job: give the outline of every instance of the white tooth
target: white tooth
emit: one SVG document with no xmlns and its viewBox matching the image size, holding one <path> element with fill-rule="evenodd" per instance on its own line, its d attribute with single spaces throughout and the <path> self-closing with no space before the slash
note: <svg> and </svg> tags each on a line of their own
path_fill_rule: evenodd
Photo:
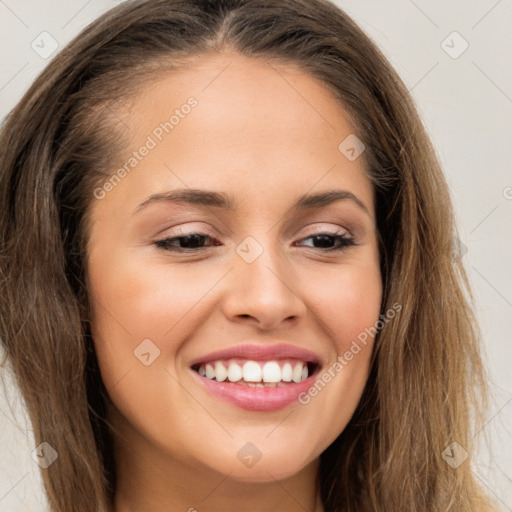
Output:
<svg viewBox="0 0 512 512">
<path fill-rule="evenodd" d="M 285 363 L 282 368 L 281 371 L 281 377 L 282 381 L 286 382 L 290 382 L 292 379 L 292 367 L 290 363 Z"/>
<path fill-rule="evenodd" d="M 292 380 L 296 383 L 302 382 L 301 381 L 303 367 L 303 363 L 301 362 L 297 362 L 293 369 L 292 378 Z"/>
<path fill-rule="evenodd" d="M 208 364 L 207 364 L 205 368 L 206 377 L 209 379 L 214 379 L 215 377 L 215 371 L 212 365 Z"/>
<path fill-rule="evenodd" d="M 275 361 L 269 361 L 264 364 L 262 374 L 263 382 L 274 383 L 278 383 L 281 379 L 281 370 L 279 364 Z"/>
<path fill-rule="evenodd" d="M 203 376 L 203 378 L 206 374 L 206 372 L 204 366 L 200 366 L 198 370 L 199 375 Z"/>
<path fill-rule="evenodd" d="M 228 380 L 231 382 L 236 382 L 242 379 L 242 369 L 237 363 L 233 362 L 229 365 L 229 367 L 227 373 Z"/>
<path fill-rule="evenodd" d="M 305 364 L 302 371 L 301 377 L 301 381 L 303 381 L 307 379 L 308 377 L 308 369 L 307 364 Z"/>
<path fill-rule="evenodd" d="M 263 383 L 262 382 L 258 382 L 254 384 L 256 388 L 257 387 L 265 387 Z"/>
<path fill-rule="evenodd" d="M 243 367 L 243 379 L 247 382 L 261 382 L 261 368 L 259 364 L 254 361 L 246 361 Z"/>
<path fill-rule="evenodd" d="M 224 381 L 227 377 L 227 371 L 223 363 L 219 361 L 217 361 L 215 365 L 215 374 L 216 380 L 220 382 Z"/>
</svg>

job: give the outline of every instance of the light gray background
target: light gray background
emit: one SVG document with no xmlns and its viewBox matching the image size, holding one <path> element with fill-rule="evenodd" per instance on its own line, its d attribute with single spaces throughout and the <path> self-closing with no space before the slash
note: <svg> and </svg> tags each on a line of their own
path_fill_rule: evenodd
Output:
<svg viewBox="0 0 512 512">
<path fill-rule="evenodd" d="M 412 92 L 437 150 L 451 188 L 459 223 L 461 243 L 468 250 L 464 257 L 478 304 L 478 314 L 484 334 L 484 358 L 492 378 L 494 399 L 485 430 L 491 440 L 491 454 L 482 443 L 473 471 L 503 511 L 512 511 L 512 383 L 510 377 L 512 365 L 512 345 L 510 335 L 512 324 L 512 171 L 512 65 L 511 52 L 512 0 L 455 0 L 448 2 L 441 0 L 338 0 L 338 2 L 381 47 Z M 0 118 L 4 117 L 51 58 L 44 59 L 31 48 L 32 41 L 40 41 L 40 34 L 46 31 L 56 40 L 61 48 L 86 25 L 102 13 L 120 2 L 103 0 L 0 0 Z M 39 467 L 32 461 L 33 440 L 19 396 L 13 389 L 9 398 L 14 404 L 14 412 L 9 409 L 5 397 L 0 395 L 0 509 L 11 512 L 44 510 Z M 465 45 L 464 40 L 469 44 L 467 50 L 455 59 Z"/>
</svg>

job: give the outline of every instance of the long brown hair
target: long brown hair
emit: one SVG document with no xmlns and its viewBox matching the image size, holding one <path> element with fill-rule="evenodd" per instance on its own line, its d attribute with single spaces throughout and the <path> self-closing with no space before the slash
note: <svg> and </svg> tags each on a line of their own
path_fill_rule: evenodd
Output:
<svg viewBox="0 0 512 512">
<path fill-rule="evenodd" d="M 494 510 L 476 482 L 470 464 L 474 448 L 471 428 L 483 425 L 487 403 L 487 378 L 480 353 L 480 334 L 471 310 L 472 300 L 463 266 L 452 250 L 457 234 L 447 184 L 408 91 L 378 48 L 342 10 L 325 0 L 146 0 L 125 2 L 94 21 L 56 56 L 5 120 L 0 136 L 0 243 L 0 336 L 33 424 L 36 445 L 46 440 L 58 453 L 58 461 L 41 472 L 52 512 L 85 512 L 111 510 L 116 483 L 111 437 L 105 415 L 109 398 L 100 375 L 87 320 L 89 311 L 86 276 L 87 214 L 94 188 L 111 173 L 126 136 L 120 114 L 123 103 L 143 83 L 176 69 L 188 59 L 227 49 L 248 56 L 297 65 L 329 87 L 349 113 L 366 148 L 364 156 L 375 190 L 384 292 L 381 311 L 387 311 L 396 303 L 403 305 L 398 320 L 386 323 L 376 336 L 370 375 L 358 408 L 339 438 L 321 454 L 320 483 L 325 512 L 470 511 Z M 453 441 L 468 453 L 468 459 L 454 469 L 442 455 L 447 448 L 453 454 Z"/>
</svg>

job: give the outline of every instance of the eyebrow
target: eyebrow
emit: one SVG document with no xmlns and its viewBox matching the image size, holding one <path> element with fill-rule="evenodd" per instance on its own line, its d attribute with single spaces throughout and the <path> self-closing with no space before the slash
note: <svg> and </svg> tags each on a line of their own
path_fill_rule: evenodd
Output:
<svg viewBox="0 0 512 512">
<path fill-rule="evenodd" d="M 181 202 L 194 205 L 232 210 L 236 209 L 236 201 L 232 195 L 222 192 L 209 191 L 200 189 L 178 189 L 172 191 L 154 194 L 150 196 L 136 208 L 135 213 L 145 208 L 151 204 L 159 202 Z M 369 215 L 369 211 L 365 204 L 355 195 L 351 192 L 346 190 L 339 190 L 335 189 L 311 194 L 306 194 L 302 196 L 293 204 L 291 208 L 297 211 L 311 209 L 318 209 L 329 205 L 339 200 L 348 200 L 352 202 Z"/>
</svg>

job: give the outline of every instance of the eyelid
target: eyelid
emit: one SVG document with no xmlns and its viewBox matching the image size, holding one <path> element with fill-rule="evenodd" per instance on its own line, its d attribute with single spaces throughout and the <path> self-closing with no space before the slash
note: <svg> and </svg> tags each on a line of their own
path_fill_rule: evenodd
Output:
<svg viewBox="0 0 512 512">
<path fill-rule="evenodd" d="M 355 242 L 359 241 L 360 228 L 357 228 L 351 223 L 344 222 L 343 224 L 338 224 L 331 222 L 315 222 L 308 225 L 299 230 L 293 235 L 293 239 L 297 241 L 301 241 L 307 238 L 323 234 L 328 234 L 331 236 L 343 236 L 347 239 L 351 239 Z"/>
<path fill-rule="evenodd" d="M 187 223 L 185 228 L 183 225 L 174 226 L 161 231 L 152 238 L 157 239 L 173 238 L 195 234 L 202 234 L 212 236 L 211 234 L 214 229 L 211 225 L 207 228 L 203 226 L 197 226 L 196 223 Z"/>
<path fill-rule="evenodd" d="M 329 228 L 317 226 L 313 229 L 313 231 L 307 233 L 305 237 L 301 237 L 306 238 L 310 236 L 314 236 L 317 234 L 323 234 L 327 232 L 328 233 L 333 234 L 335 233 L 341 235 L 341 234 L 345 234 L 352 237 L 352 233 L 347 229 L 343 227 L 338 226 L 334 226 Z M 344 230 L 341 233 L 340 230 Z"/>
<path fill-rule="evenodd" d="M 353 231 L 357 233 L 358 229 L 352 228 L 350 224 L 345 224 L 345 226 L 334 225 L 331 223 L 323 223 L 332 225 L 330 227 L 322 226 L 315 226 L 312 231 L 307 231 L 308 225 L 296 233 L 293 237 L 299 240 L 320 234 L 340 235 L 345 234 L 349 237 L 356 239 L 357 235 Z M 194 226 L 189 226 L 189 222 L 186 229 L 181 225 L 174 228 L 169 228 L 169 230 L 174 229 L 178 230 L 167 234 L 160 234 L 155 237 L 161 240 L 163 239 L 184 237 L 195 234 L 199 234 L 203 236 L 208 236 L 215 239 L 216 237 L 211 233 L 215 229 L 210 225 L 208 229 L 205 229 Z M 301 235 L 304 230 L 306 232 Z M 168 231 L 167 228 L 164 233 Z M 344 230 L 341 233 L 340 230 Z"/>
<path fill-rule="evenodd" d="M 213 228 L 207 233 L 198 230 L 182 231 L 180 226 L 180 233 L 166 236 L 155 241 L 151 244 L 162 250 L 169 251 L 182 256 L 199 255 L 211 250 L 215 246 L 222 245 L 217 238 L 210 235 Z M 351 247 L 359 245 L 359 241 L 344 228 L 337 227 L 337 229 L 334 228 L 330 229 L 318 227 L 303 237 L 299 237 L 293 245 L 295 246 L 299 243 L 323 235 L 337 240 L 342 242 L 340 246 L 329 248 L 309 248 L 308 251 L 318 254 L 322 254 L 325 256 L 342 253 Z M 171 240 L 172 241 L 196 235 L 208 240 L 211 244 L 195 248 L 177 247 L 170 244 Z M 340 233 L 340 229 L 345 230 Z M 298 246 L 303 247 L 300 243 Z"/>
</svg>

